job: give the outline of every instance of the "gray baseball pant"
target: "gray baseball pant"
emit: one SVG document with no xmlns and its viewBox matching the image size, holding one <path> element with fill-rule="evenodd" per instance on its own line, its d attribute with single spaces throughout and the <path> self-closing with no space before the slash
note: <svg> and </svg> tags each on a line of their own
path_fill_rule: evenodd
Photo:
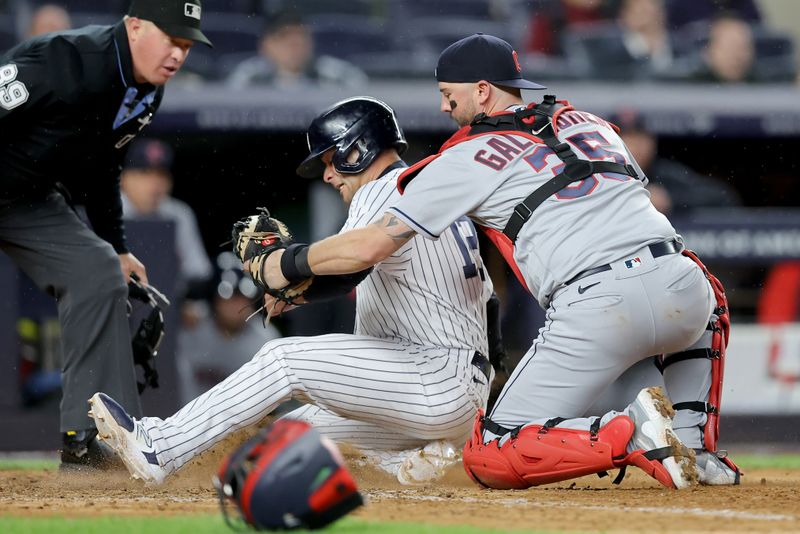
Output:
<svg viewBox="0 0 800 534">
<path fill-rule="evenodd" d="M 490 415 L 491 420 L 508 429 L 529 423 L 541 424 L 553 417 L 568 418 L 559 427 L 588 429 L 591 420 L 581 417 L 602 392 L 631 366 L 653 354 L 681 352 L 700 342 L 715 304 L 713 291 L 697 265 L 678 253 L 654 259 L 645 248 L 634 254 L 642 265 L 635 269 L 626 268 L 623 260 L 612 263 L 612 270 L 587 277 L 556 292 L 547 314 L 548 320 L 531 348 L 514 370 Z M 703 381 L 707 389 L 706 373 L 700 376 L 700 383 L 693 377 L 678 373 L 666 373 L 664 378 L 669 394 L 678 401 L 703 400 Z M 696 414 L 691 422 L 682 413 L 679 427 L 702 424 L 704 414 Z M 484 437 L 488 441 L 494 437 L 487 432 Z"/>
<path fill-rule="evenodd" d="M 87 401 L 96 391 L 103 391 L 118 400 L 132 416 L 141 416 L 132 356 L 131 339 L 126 310 L 127 288 L 121 272 L 118 257 L 110 244 L 102 240 L 80 220 L 61 195 L 55 193 L 40 201 L 24 202 L 0 208 L 0 248 L 42 289 L 55 295 L 62 332 L 63 363 L 62 368 L 61 432 L 94 428 L 94 421 L 87 416 Z"/>
</svg>

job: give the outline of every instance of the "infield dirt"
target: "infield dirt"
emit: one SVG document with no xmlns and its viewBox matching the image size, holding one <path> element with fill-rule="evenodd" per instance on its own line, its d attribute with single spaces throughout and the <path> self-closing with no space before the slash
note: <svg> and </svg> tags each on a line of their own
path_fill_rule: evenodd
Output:
<svg viewBox="0 0 800 534">
<path fill-rule="evenodd" d="M 800 532 L 800 471 L 765 469 L 747 471 L 741 486 L 720 488 L 700 487 L 682 491 L 664 489 L 647 476 L 630 467 L 621 487 L 612 485 L 609 478 L 585 477 L 574 481 L 520 491 L 496 491 L 480 489 L 470 482 L 459 465 L 450 470 L 444 480 L 435 485 L 416 487 L 401 486 L 387 475 L 369 468 L 352 465 L 351 469 L 368 501 L 355 515 L 366 520 L 478 526 L 499 529 L 625 532 Z M 0 472 L 0 515 L 35 517 L 49 515 L 80 517 L 108 515 L 152 516 L 219 512 L 218 502 L 210 480 L 222 454 L 212 451 L 189 465 L 162 486 L 148 487 L 130 479 L 125 472 L 94 474 L 61 473 L 55 470 Z"/>
</svg>

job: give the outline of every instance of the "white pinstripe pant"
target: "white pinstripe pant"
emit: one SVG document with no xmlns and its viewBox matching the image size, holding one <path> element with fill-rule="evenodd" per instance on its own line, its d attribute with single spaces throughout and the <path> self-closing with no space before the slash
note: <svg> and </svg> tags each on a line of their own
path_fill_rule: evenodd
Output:
<svg viewBox="0 0 800 534">
<path fill-rule="evenodd" d="M 460 443 L 469 434 L 476 409 L 485 406 L 489 388 L 486 377 L 470 362 L 474 351 L 421 346 L 406 342 L 345 334 L 333 334 L 324 336 L 283 338 L 266 343 L 253 359 L 216 386 L 191 402 L 167 419 L 143 418 L 141 422 L 151 437 L 161 465 L 172 472 L 234 431 L 259 422 L 282 402 L 293 398 L 323 408 L 319 416 L 330 424 L 330 413 L 346 420 L 360 421 L 369 425 L 337 425 L 328 432 L 332 437 L 368 449 L 401 450 L 419 446 L 431 440 L 447 439 Z"/>
</svg>

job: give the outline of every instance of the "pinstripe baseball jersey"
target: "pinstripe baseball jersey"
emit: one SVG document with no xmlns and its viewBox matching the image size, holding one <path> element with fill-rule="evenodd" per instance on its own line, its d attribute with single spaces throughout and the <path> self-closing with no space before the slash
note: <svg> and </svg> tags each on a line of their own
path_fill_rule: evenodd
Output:
<svg viewBox="0 0 800 534">
<path fill-rule="evenodd" d="M 483 267 L 474 226 L 470 221 L 462 217 L 444 230 L 438 243 L 416 236 L 374 269 L 358 287 L 356 333 L 276 339 L 265 344 L 247 364 L 167 419 L 145 417 L 140 421 L 152 442 L 160 466 L 169 474 L 234 431 L 259 422 L 284 401 L 294 398 L 316 407 L 298 409 L 289 416 L 302 418 L 319 427 L 322 433 L 357 447 L 377 466 L 396 475 L 410 453 L 437 439 L 461 444 L 469 433 L 476 411 L 486 405 L 492 375 L 475 353 L 488 354 L 486 304 L 492 292 L 492 284 Z M 377 220 L 400 197 L 395 185 L 400 168 L 362 186 L 354 193 L 344 230 L 365 226 Z"/>
<path fill-rule="evenodd" d="M 644 186 L 646 179 L 618 135 L 606 121 L 588 113 L 569 110 L 559 116 L 557 135 L 560 141 L 569 143 L 580 159 L 629 163 L 636 166 L 640 180 L 617 174 L 598 174 L 569 186 L 544 201 L 519 233 L 514 251 L 514 259 L 529 289 L 543 307 L 547 306 L 556 288 L 583 270 L 612 262 L 649 244 L 673 238 L 675 231 L 668 220 L 653 207 Z M 466 214 L 478 224 L 502 232 L 517 204 L 559 172 L 564 164 L 546 145 L 512 134 L 482 135 L 455 145 L 429 164 L 408 184 L 402 197 L 389 211 L 425 237 L 436 239 L 455 219 Z"/>
<path fill-rule="evenodd" d="M 423 345 L 477 350 L 487 355 L 486 318 L 486 303 L 492 292 L 492 284 L 485 271 L 479 252 L 475 226 L 463 216 L 445 228 L 438 243 L 416 236 L 388 258 L 381 262 L 357 288 L 357 312 L 355 334 L 404 340 Z M 380 219 L 388 208 L 398 201 L 400 196 L 396 188 L 396 180 L 402 169 L 397 169 L 378 179 L 364 185 L 354 195 L 343 231 L 365 226 Z"/>
</svg>

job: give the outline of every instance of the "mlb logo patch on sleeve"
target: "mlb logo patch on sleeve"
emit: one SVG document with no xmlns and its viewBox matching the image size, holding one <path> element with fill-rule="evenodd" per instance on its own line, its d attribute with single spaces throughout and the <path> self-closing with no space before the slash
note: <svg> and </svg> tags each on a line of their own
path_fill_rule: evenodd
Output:
<svg viewBox="0 0 800 534">
<path fill-rule="evenodd" d="M 638 257 L 637 257 L 630 259 L 624 261 L 626 268 L 630 269 L 634 269 L 640 267 L 642 264 L 642 260 Z"/>
</svg>

